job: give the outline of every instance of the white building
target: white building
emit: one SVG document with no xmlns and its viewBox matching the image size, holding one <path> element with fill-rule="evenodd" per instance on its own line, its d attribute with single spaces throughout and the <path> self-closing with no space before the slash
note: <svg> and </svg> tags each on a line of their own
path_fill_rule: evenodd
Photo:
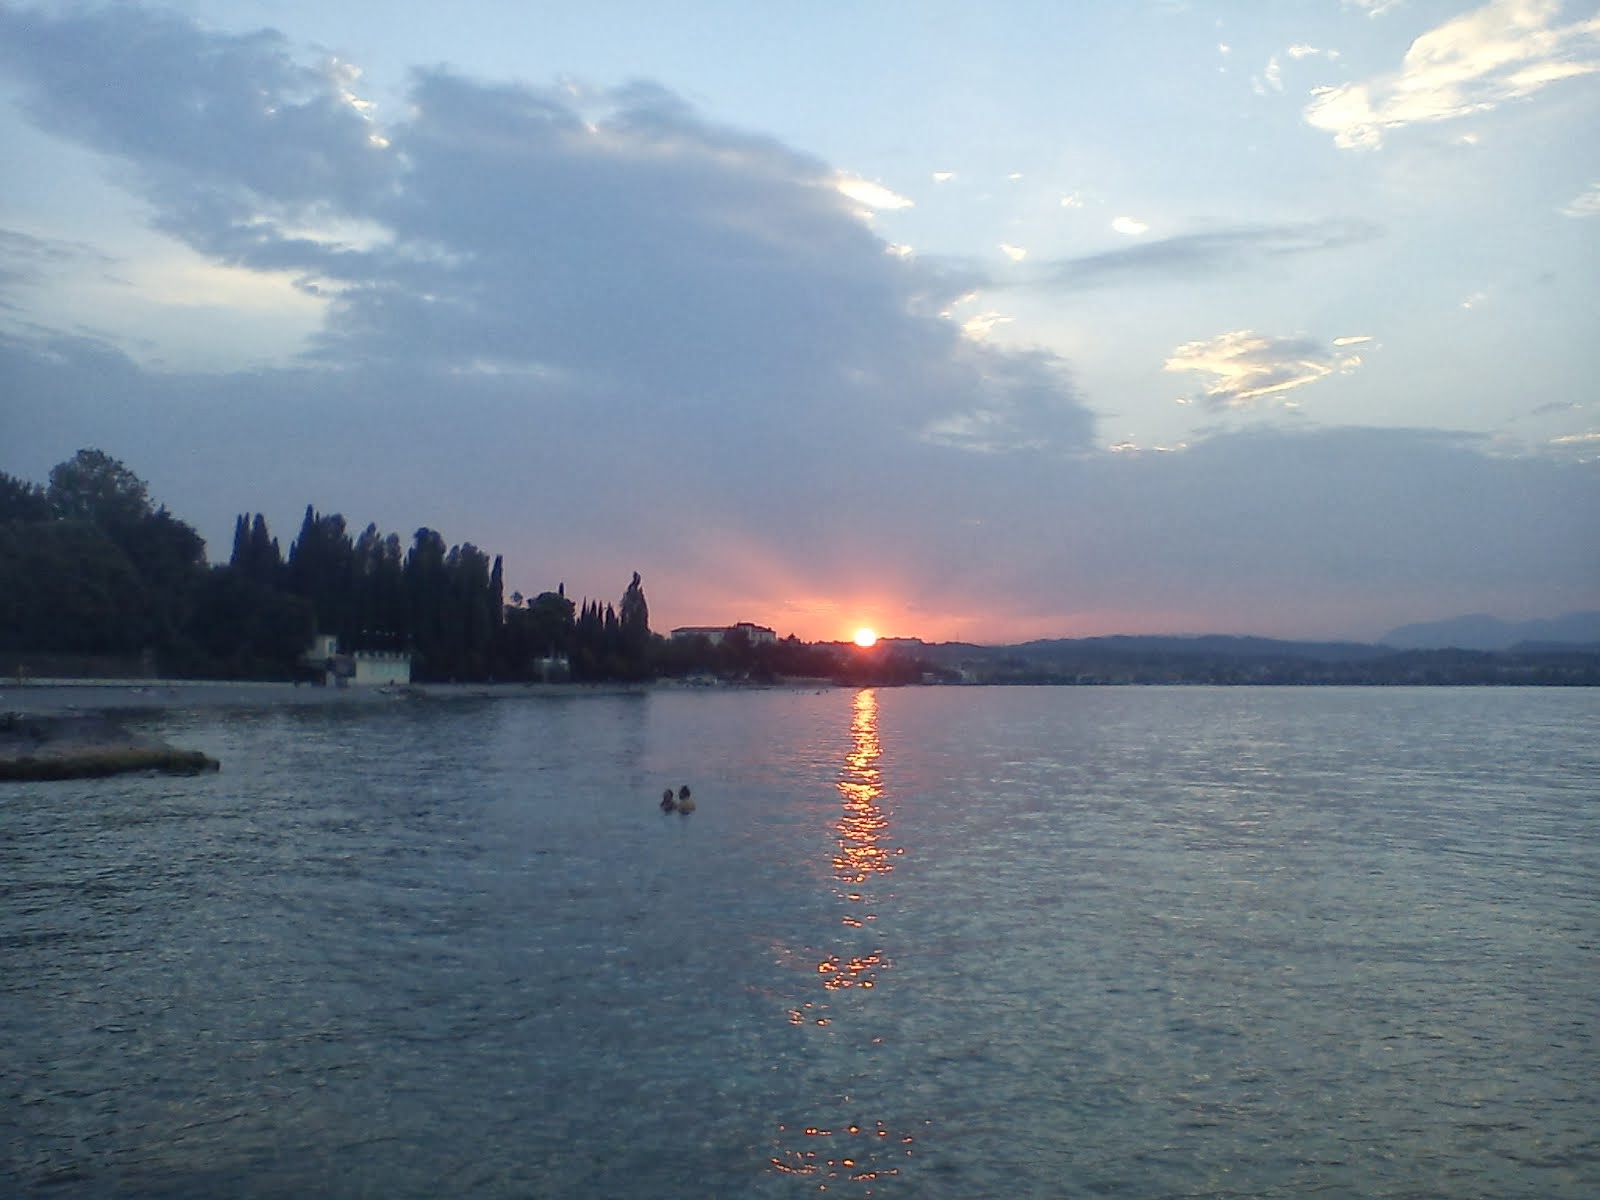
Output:
<svg viewBox="0 0 1600 1200">
<path fill-rule="evenodd" d="M 349 682 L 355 685 L 409 685 L 412 675 L 412 658 L 410 653 L 405 651 L 356 651 L 350 657 L 353 661 L 353 672 Z"/>
<path fill-rule="evenodd" d="M 346 686 L 374 686 L 409 685 L 412 677 L 412 657 L 410 651 L 358 650 L 345 655 L 339 652 L 337 638 L 332 635 L 318 635 L 302 659 L 307 666 L 320 673 L 323 685 Z"/>
</svg>

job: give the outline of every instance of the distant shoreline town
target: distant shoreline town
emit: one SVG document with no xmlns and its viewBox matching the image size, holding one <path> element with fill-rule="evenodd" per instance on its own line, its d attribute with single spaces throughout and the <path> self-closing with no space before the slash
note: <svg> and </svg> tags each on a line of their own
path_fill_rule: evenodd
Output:
<svg viewBox="0 0 1600 1200">
<path fill-rule="evenodd" d="M 534 597 L 504 596 L 502 559 L 423 527 L 406 544 L 371 524 L 353 537 L 343 517 L 310 507 L 286 555 L 261 514 L 237 516 L 230 561 L 211 566 L 197 531 L 151 501 L 146 484 L 122 463 L 98 450 L 84 450 L 52 470 L 46 487 L 0 473 L 0 661 L 9 689 L 45 679 L 139 681 L 223 681 L 289 684 L 340 690 L 428 685 L 773 685 L 799 681 L 852 685 L 1600 685 L 1600 612 L 1511 627 L 1484 617 L 1397 630 L 1386 644 L 1290 641 L 1231 636 L 1080 638 L 995 646 L 885 638 L 871 645 L 803 641 L 750 621 L 652 632 L 642 579 L 636 571 L 616 604 L 570 599 L 561 584 Z"/>
</svg>

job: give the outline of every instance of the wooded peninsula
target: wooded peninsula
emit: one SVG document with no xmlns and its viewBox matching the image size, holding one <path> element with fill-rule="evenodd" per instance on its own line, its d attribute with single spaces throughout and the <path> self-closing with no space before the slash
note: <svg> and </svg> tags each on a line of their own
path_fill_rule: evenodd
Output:
<svg viewBox="0 0 1600 1200">
<path fill-rule="evenodd" d="M 767 681 L 790 677 L 857 678 L 867 668 L 885 683 L 915 680 L 915 665 L 879 656 L 870 664 L 833 646 L 803 643 L 792 637 L 755 645 L 735 629 L 723 638 L 668 639 L 652 632 L 641 577 L 635 572 L 617 602 L 574 601 L 560 584 L 533 597 L 504 596 L 503 561 L 468 542 L 451 545 L 433 528 L 418 528 L 407 542 L 370 524 L 353 536 L 344 516 L 308 508 L 286 554 L 261 513 L 238 515 L 229 562 L 211 566 L 198 531 L 152 500 L 146 482 L 121 462 L 100 450 L 86 449 L 52 469 L 46 486 L 0 474 L 0 667 L 19 678 L 86 675 L 287 680 L 321 677 L 307 653 L 317 636 L 336 638 L 341 653 L 404 652 L 417 682 L 631 681 L 699 675 Z"/>
</svg>

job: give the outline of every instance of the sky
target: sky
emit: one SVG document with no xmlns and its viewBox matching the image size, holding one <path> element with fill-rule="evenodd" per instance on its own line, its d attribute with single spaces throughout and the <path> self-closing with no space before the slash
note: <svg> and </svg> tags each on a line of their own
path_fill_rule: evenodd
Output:
<svg viewBox="0 0 1600 1200">
<path fill-rule="evenodd" d="M 1517 621 L 1600 607 L 1600 4 L 1549 1 L 1285 0 L 1263 3 L 883 0 L 870 4 L 597 1 L 589 5 L 270 0 L 26 4 L 0 3 L 0 471 L 37 481 L 84 446 L 117 456 L 225 560 L 236 514 L 262 512 L 287 551 L 307 505 L 409 538 L 422 525 L 505 558 L 507 589 L 614 601 L 640 571 L 656 629 L 750 621 L 810 640 L 845 638 L 864 624 L 886 635 L 992 643 L 1116 633 L 1234 633 L 1370 640 L 1403 623 L 1482 612 Z"/>
</svg>

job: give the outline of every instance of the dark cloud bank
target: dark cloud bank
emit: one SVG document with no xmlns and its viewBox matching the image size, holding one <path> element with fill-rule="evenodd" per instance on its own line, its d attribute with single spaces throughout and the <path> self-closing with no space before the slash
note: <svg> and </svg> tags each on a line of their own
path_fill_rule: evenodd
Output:
<svg viewBox="0 0 1600 1200">
<path fill-rule="evenodd" d="M 151 373 L 108 344 L 14 325 L 0 344 L 0 468 L 35 477 L 84 444 L 121 456 L 221 551 L 235 511 L 264 509 L 286 540 L 305 502 L 404 532 L 423 522 L 506 554 L 513 584 L 535 589 L 562 577 L 595 594 L 641 570 L 665 622 L 753 618 L 784 626 L 782 603 L 797 589 L 903 596 L 908 632 L 995 636 L 1193 628 L 1320 635 L 1374 634 L 1404 620 L 1483 609 L 1524 617 L 1596 605 L 1600 484 L 1593 466 L 1487 455 L 1477 443 L 1432 431 L 1270 430 L 1216 436 L 1181 454 L 1111 455 L 1094 451 L 1094 416 L 1059 358 L 979 347 L 936 314 L 975 282 L 890 253 L 834 187 L 830 167 L 770 140 L 707 123 L 668 91 L 646 85 L 589 93 L 484 83 L 439 69 L 414 74 L 406 113 L 363 112 L 350 76 L 301 56 L 277 33 L 225 36 L 131 4 L 54 16 L 0 8 L 0 57 L 38 126 L 104 153 L 169 234 L 221 264 L 288 273 L 328 303 L 324 326 L 295 366 L 225 375 Z M 1364 226 L 1326 225 L 1233 232 L 1144 252 L 1154 258 L 1062 266 L 1061 283 L 1157 269 L 1163 256 L 1189 272 L 1257 253 L 1290 256 L 1371 234 Z M 49 269 L 45 247 L 21 240 L 30 274 Z"/>
</svg>

